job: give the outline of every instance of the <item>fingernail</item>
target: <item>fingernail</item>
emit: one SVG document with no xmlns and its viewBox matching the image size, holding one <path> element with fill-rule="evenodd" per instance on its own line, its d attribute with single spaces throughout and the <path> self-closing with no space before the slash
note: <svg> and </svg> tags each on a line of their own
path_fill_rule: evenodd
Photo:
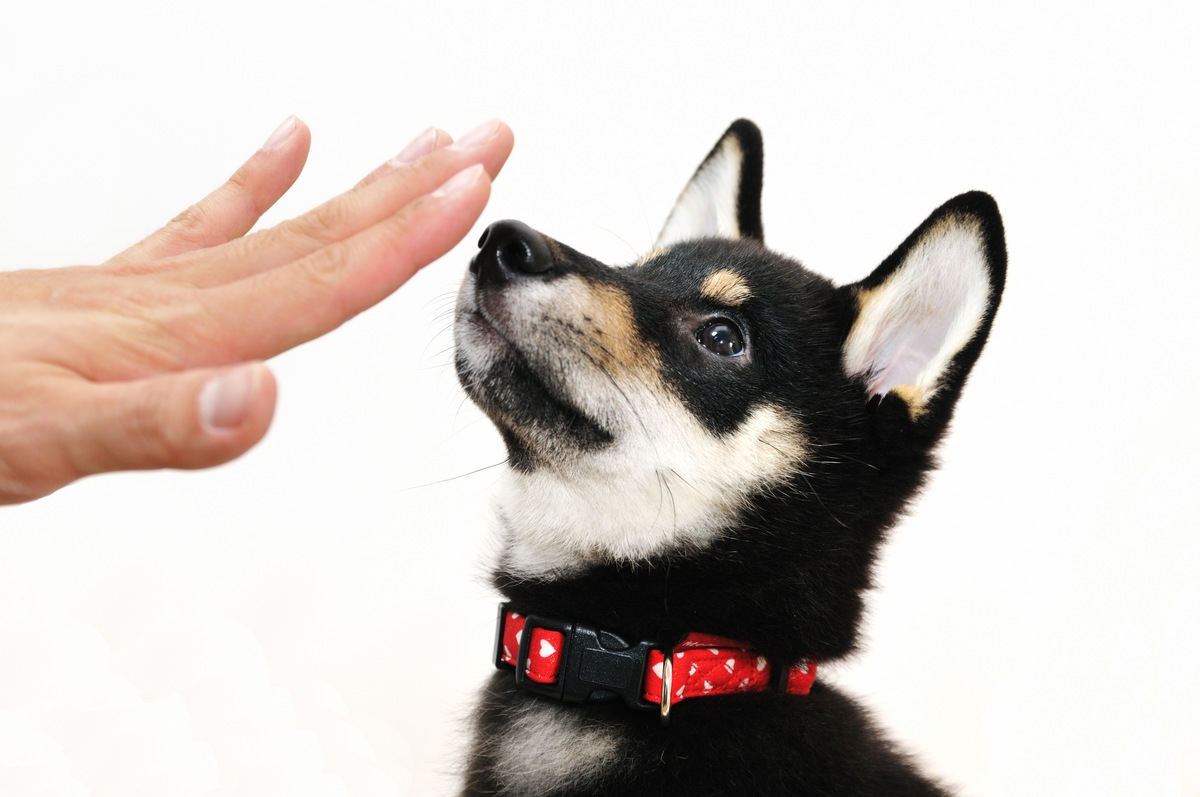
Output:
<svg viewBox="0 0 1200 797">
<path fill-rule="evenodd" d="M 237 428 L 245 421 L 261 378 L 261 365 L 253 364 L 230 369 L 210 379 L 203 387 L 198 396 L 199 419 L 203 427 L 209 432 L 226 432 Z"/>
<path fill-rule="evenodd" d="M 437 197 L 447 196 L 462 190 L 477 181 L 480 177 L 484 170 L 482 164 L 476 164 L 459 172 L 440 187 L 432 192 L 432 196 Z"/>
<path fill-rule="evenodd" d="M 268 138 L 261 148 L 262 151 L 269 152 L 278 148 L 284 144 L 291 136 L 295 130 L 297 125 L 297 118 L 293 115 L 284 120 Z"/>
<path fill-rule="evenodd" d="M 496 118 L 483 123 L 469 131 L 452 144 L 449 148 L 458 149 L 467 149 L 479 146 L 491 140 L 499 130 L 500 122 Z"/>
<path fill-rule="evenodd" d="M 387 162 L 388 166 L 397 167 L 411 163 L 429 153 L 435 148 L 438 137 L 438 128 L 430 127 L 420 134 L 399 153 Z"/>
</svg>

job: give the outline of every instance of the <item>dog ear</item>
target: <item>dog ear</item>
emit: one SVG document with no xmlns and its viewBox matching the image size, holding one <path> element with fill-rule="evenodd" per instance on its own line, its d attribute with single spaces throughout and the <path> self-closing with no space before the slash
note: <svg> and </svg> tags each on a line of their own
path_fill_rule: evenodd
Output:
<svg viewBox="0 0 1200 797">
<path fill-rule="evenodd" d="M 680 195 L 655 243 L 655 249 L 664 248 L 685 240 L 709 237 L 737 238 L 748 237 L 762 241 L 761 200 L 763 157 L 761 133 L 753 123 L 740 118 L 732 124 L 700 165 Z"/>
<path fill-rule="evenodd" d="M 909 419 L 939 429 L 946 423 L 967 376 L 988 335 L 1004 287 L 1006 258 L 1002 223 L 995 201 L 985 193 L 973 192 L 956 197 L 937 209 L 907 240 L 864 281 L 847 287 L 856 313 L 843 347 L 843 366 L 848 375 L 862 382 L 870 400 L 880 396 L 880 403 L 891 405 L 895 398 L 906 404 Z"/>
</svg>

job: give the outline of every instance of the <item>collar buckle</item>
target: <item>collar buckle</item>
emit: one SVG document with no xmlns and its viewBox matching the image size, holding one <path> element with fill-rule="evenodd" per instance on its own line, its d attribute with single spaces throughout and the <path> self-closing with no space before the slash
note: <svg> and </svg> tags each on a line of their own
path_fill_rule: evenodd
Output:
<svg viewBox="0 0 1200 797">
<path fill-rule="evenodd" d="M 530 614 L 526 617 L 516 658 L 516 684 L 522 689 L 567 702 L 576 703 L 622 700 L 632 709 L 661 709 L 659 702 L 648 702 L 643 698 L 648 656 L 651 649 L 663 649 L 660 645 L 646 641 L 631 644 L 615 634 L 579 623 L 565 622 Z M 528 661 L 535 628 L 562 633 L 563 641 L 556 677 L 552 683 L 544 684 L 531 680 L 524 663 Z M 508 604 L 500 604 L 497 635 L 502 635 L 509 609 Z M 507 669 L 513 666 L 503 661 L 498 652 L 496 662 L 498 668 Z"/>
</svg>

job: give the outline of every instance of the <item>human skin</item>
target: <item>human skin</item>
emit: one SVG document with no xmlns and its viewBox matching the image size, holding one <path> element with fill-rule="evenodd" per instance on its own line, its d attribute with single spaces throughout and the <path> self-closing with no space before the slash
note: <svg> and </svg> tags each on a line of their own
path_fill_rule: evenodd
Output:
<svg viewBox="0 0 1200 797">
<path fill-rule="evenodd" d="M 42 497 L 81 477 L 106 471 L 169 468 L 200 469 L 235 459 L 264 437 L 273 416 L 277 385 L 264 360 L 330 331 L 392 293 L 421 268 L 447 252 L 470 230 L 488 199 L 491 184 L 514 145 L 511 130 L 498 120 L 484 123 L 455 142 L 445 132 L 432 127 L 348 191 L 289 221 L 248 234 L 261 215 L 292 186 L 302 169 L 310 147 L 309 129 L 295 117 L 287 119 L 228 181 L 152 235 L 100 265 L 0 272 L 0 503 L 17 503 Z"/>
</svg>

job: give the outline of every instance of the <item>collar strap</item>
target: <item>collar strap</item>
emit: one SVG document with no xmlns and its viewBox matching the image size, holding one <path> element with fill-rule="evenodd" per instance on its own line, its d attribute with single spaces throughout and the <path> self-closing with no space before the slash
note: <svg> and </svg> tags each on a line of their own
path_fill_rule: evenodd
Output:
<svg viewBox="0 0 1200 797">
<path fill-rule="evenodd" d="M 613 633 L 580 624 L 517 614 L 501 603 L 497 625 L 495 660 L 497 668 L 515 670 L 516 682 L 523 689 L 571 703 L 622 700 L 632 708 L 658 709 L 665 723 L 672 706 L 684 700 L 700 697 L 770 691 L 807 696 L 816 677 L 816 661 L 807 658 L 789 667 L 777 666 L 742 642 L 706 634 L 690 633 L 674 646 L 651 642 L 629 643 Z"/>
</svg>

